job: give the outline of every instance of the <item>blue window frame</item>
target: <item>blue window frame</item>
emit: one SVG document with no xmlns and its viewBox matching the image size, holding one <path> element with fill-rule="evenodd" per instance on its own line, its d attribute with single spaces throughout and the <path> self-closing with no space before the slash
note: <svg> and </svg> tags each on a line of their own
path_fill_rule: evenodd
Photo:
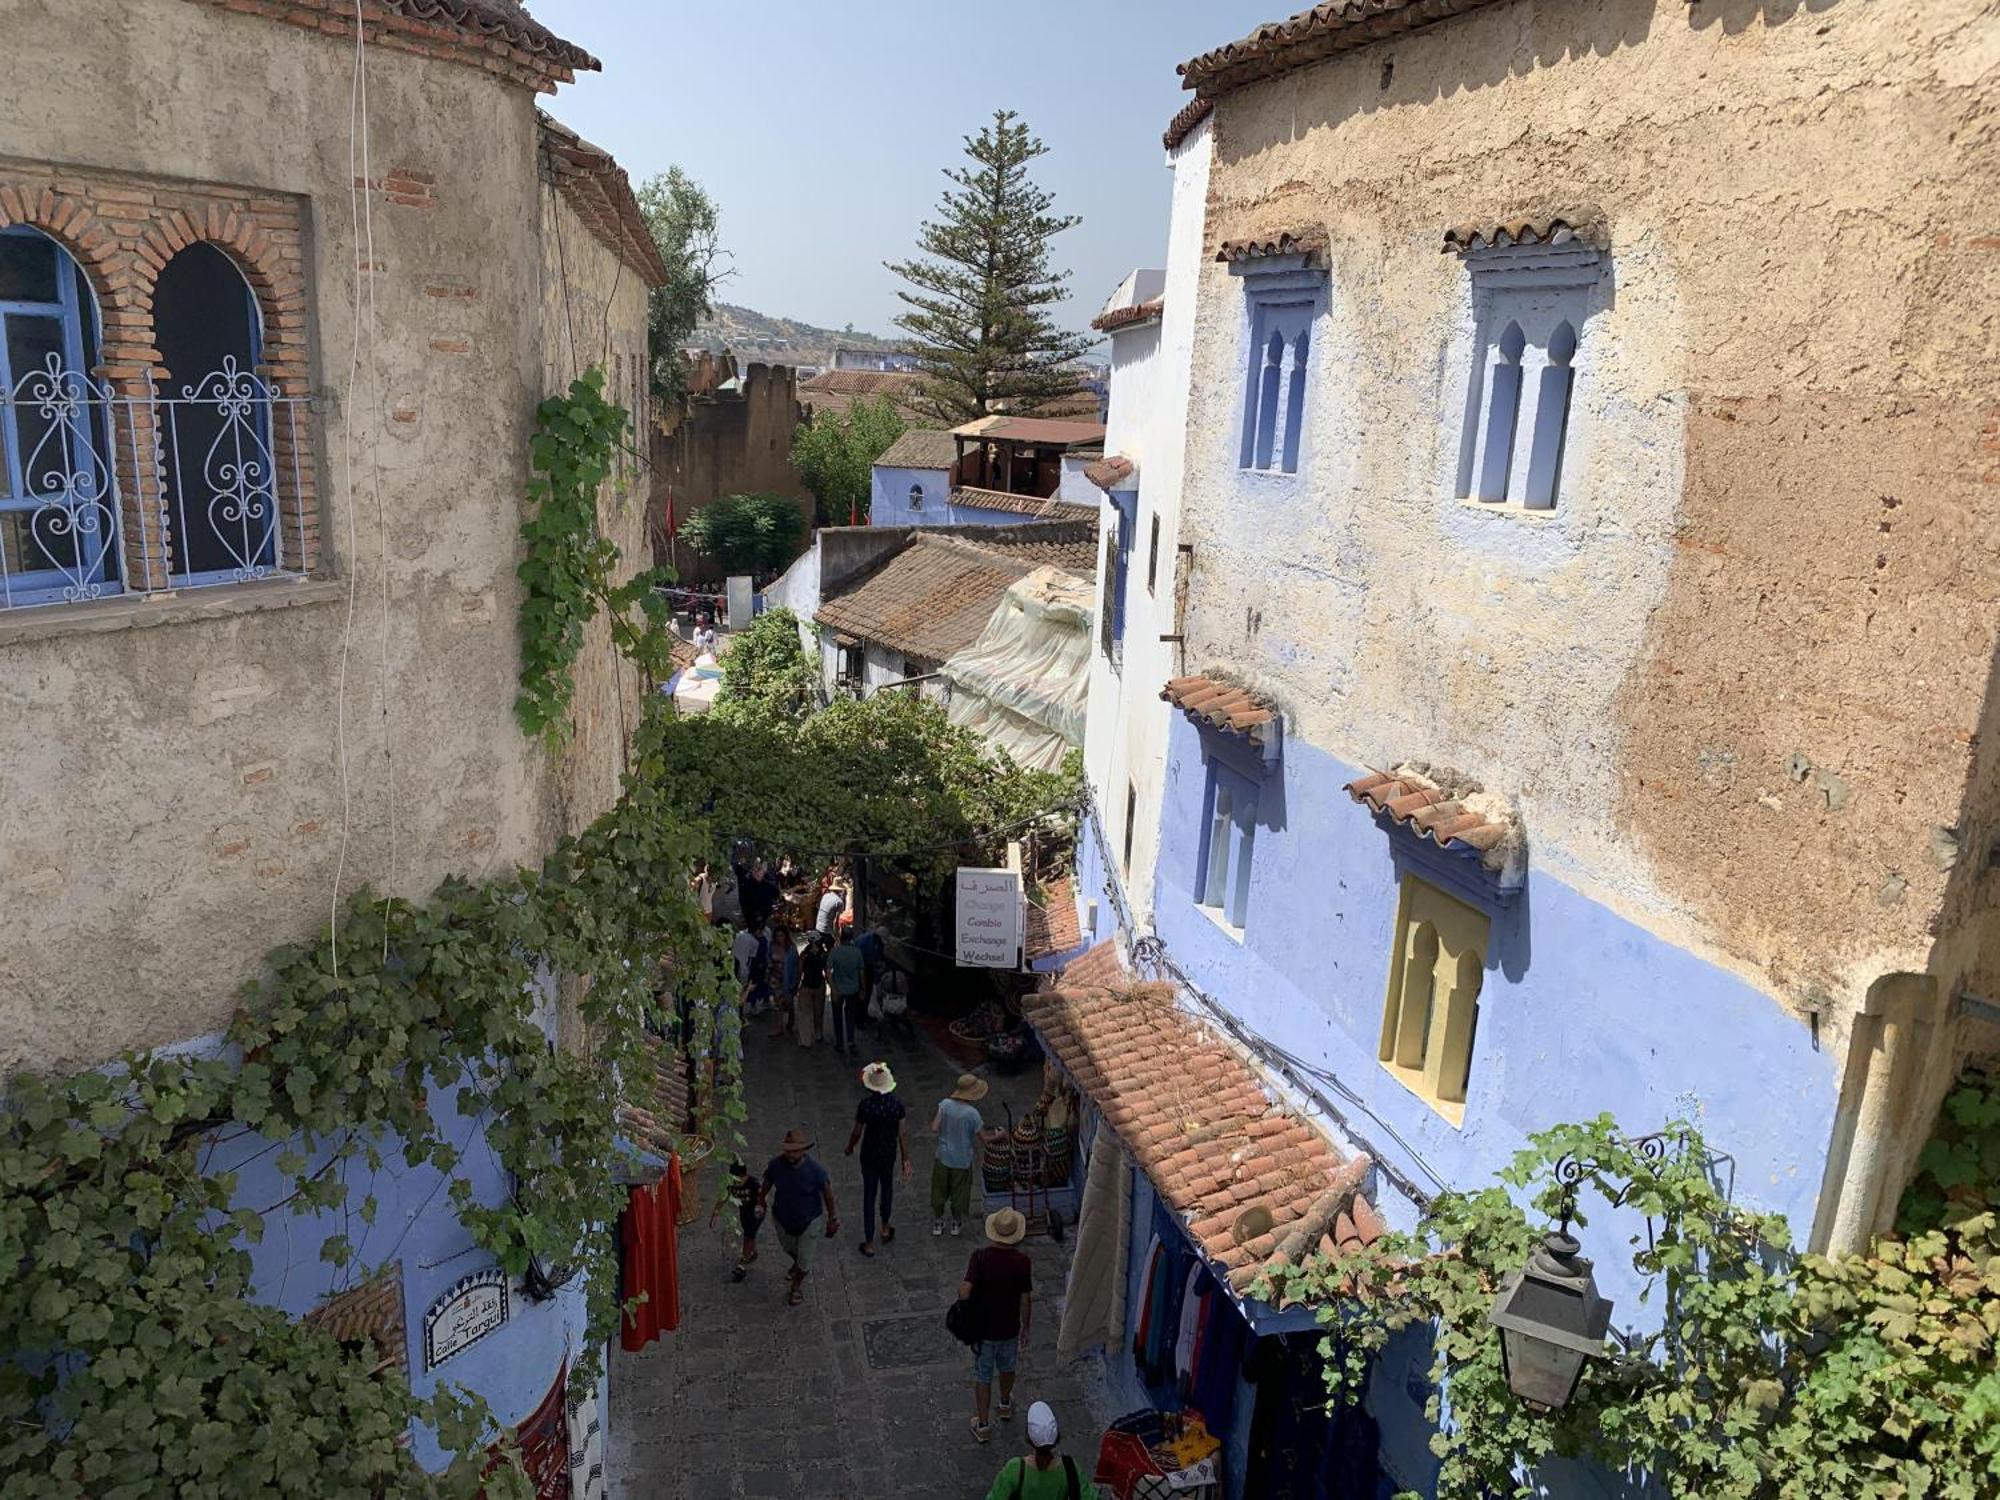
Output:
<svg viewBox="0 0 2000 1500">
<path fill-rule="evenodd" d="M 0 607 L 75 601 L 116 593 L 121 589 L 121 540 L 115 477 L 107 439 L 110 396 L 89 377 L 99 342 L 96 302 L 78 264 L 57 242 L 33 228 L 18 226 L 0 230 Z"/>
<path fill-rule="evenodd" d="M 1137 495 L 1132 493 L 1115 494 L 1111 497 L 1118 514 L 1115 542 L 1116 548 L 1113 584 L 1113 619 L 1112 634 L 1114 643 L 1122 644 L 1125 622 L 1132 553 L 1136 530 Z"/>
<path fill-rule="evenodd" d="M 1208 768 L 1196 901 L 1232 928 L 1244 927 L 1252 865 L 1258 794 L 1254 781 L 1212 759 Z"/>
</svg>

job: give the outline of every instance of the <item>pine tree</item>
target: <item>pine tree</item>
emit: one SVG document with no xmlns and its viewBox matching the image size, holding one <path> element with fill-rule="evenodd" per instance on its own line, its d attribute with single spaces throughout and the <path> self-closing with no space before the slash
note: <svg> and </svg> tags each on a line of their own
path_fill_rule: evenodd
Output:
<svg viewBox="0 0 2000 1500">
<path fill-rule="evenodd" d="M 897 292 L 909 309 L 896 323 L 912 337 L 924 379 L 916 407 L 949 427 L 998 411 L 1029 413 L 1080 390 L 1080 376 L 1074 362 L 1093 342 L 1088 336 L 1059 330 L 1047 310 L 1067 297 L 1068 271 L 1050 271 L 1049 240 L 1081 220 L 1048 212 L 1054 198 L 1027 178 L 1026 167 L 1047 149 L 1011 111 L 1002 110 L 964 146 L 973 166 L 945 169 L 952 186 L 943 194 L 936 220 L 922 224 L 918 258 L 887 266 L 914 289 Z"/>
</svg>

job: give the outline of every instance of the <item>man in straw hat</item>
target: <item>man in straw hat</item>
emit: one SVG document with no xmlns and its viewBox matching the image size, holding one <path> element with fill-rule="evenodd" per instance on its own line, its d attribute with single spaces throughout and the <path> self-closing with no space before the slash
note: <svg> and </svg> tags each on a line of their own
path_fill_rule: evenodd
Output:
<svg viewBox="0 0 2000 1500">
<path fill-rule="evenodd" d="M 863 1189 L 864 1236 L 859 1253 L 871 1257 L 875 1254 L 876 1216 L 879 1201 L 882 1241 L 887 1244 L 895 1238 L 891 1222 L 894 1176 L 899 1157 L 903 1176 L 907 1179 L 911 1172 L 905 1121 L 907 1110 L 895 1093 L 896 1083 L 888 1063 L 877 1060 L 862 1070 L 861 1079 L 865 1092 L 859 1104 L 846 1153 L 853 1156 L 859 1146 Z"/>
<path fill-rule="evenodd" d="M 789 1303 L 796 1306 L 803 1301 L 803 1285 L 809 1274 L 813 1236 L 808 1232 L 823 1210 L 827 1220 L 824 1237 L 831 1238 L 838 1234 L 839 1222 L 827 1171 L 809 1155 L 812 1144 L 803 1130 L 794 1127 L 783 1137 L 779 1155 L 772 1157 L 763 1175 L 759 1206 L 768 1210 L 776 1228 L 779 1245 L 793 1261 L 787 1274 Z"/>
<path fill-rule="evenodd" d="M 975 1104 L 989 1091 L 986 1083 L 971 1073 L 960 1074 L 954 1092 L 940 1103 L 929 1128 L 938 1138 L 931 1183 L 932 1236 L 943 1235 L 948 1213 L 951 1233 L 958 1236 L 969 1208 L 970 1187 L 983 1120 Z"/>
<path fill-rule="evenodd" d="M 992 1386 L 997 1376 L 999 1387 L 998 1417 L 1004 1422 L 1013 1419 L 1013 1393 L 1020 1343 L 1029 1331 L 1032 1297 L 1032 1266 L 1027 1255 L 1018 1248 L 1026 1233 L 1026 1220 L 1012 1207 L 1000 1209 L 984 1220 L 988 1245 L 972 1253 L 958 1296 L 970 1304 L 979 1342 L 974 1345 L 974 1400 L 973 1435 L 981 1443 L 991 1440 L 989 1413 Z"/>
</svg>

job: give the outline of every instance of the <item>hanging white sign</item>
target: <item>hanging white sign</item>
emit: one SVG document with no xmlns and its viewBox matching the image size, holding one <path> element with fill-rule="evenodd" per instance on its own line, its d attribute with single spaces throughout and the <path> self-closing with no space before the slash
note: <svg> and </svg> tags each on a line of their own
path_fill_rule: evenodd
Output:
<svg viewBox="0 0 2000 1500">
<path fill-rule="evenodd" d="M 433 1368 L 504 1325 L 509 1318 L 509 1291 L 506 1273 L 497 1267 L 467 1275 L 447 1290 L 424 1314 L 423 1325 L 426 1368 Z"/>
<path fill-rule="evenodd" d="M 1022 939 L 1023 891 L 1021 873 L 1010 869 L 960 868 L 957 872 L 957 898 L 956 957 L 958 966 L 1006 969 L 1018 969 Z"/>
</svg>

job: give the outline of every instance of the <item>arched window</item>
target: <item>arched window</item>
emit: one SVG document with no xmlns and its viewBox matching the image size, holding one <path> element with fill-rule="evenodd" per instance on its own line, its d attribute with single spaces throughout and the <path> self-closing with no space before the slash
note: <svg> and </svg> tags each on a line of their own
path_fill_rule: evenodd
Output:
<svg viewBox="0 0 2000 1500">
<path fill-rule="evenodd" d="M 80 266 L 57 242 L 35 229 L 23 226 L 0 230 L 0 607 L 78 601 L 118 592 L 122 585 L 120 520 L 108 427 L 112 393 L 88 374 L 98 359 L 99 326 L 95 298 Z"/>
<path fill-rule="evenodd" d="M 1495 362 L 1488 373 L 1488 402 L 1486 422 L 1481 442 L 1480 465 L 1476 498 L 1483 501 L 1505 501 L 1509 471 L 1511 467 L 1522 385 L 1522 357 L 1527 343 L 1518 322 L 1509 321 L 1497 342 Z"/>
<path fill-rule="evenodd" d="M 163 408 L 169 575 L 179 585 L 249 580 L 272 573 L 281 562 L 277 486 L 271 436 L 271 390 L 255 369 L 261 357 L 262 321 L 252 289 L 233 261 L 213 245 L 197 242 L 178 252 L 160 272 L 154 291 L 155 338 L 167 372 Z"/>
<path fill-rule="evenodd" d="M 1435 973 L 1440 945 L 1435 928 L 1428 922 L 1415 922 L 1408 928 L 1403 945 L 1398 1006 L 1387 1041 L 1386 1060 L 1407 1068 L 1422 1067 L 1428 1047 L 1432 1022 Z"/>
<path fill-rule="evenodd" d="M 922 509 L 925 497 L 924 486 L 920 483 L 913 483 L 909 492 L 909 504 L 912 509 Z"/>
<path fill-rule="evenodd" d="M 1263 364 L 1258 386 L 1257 415 L 1252 467 L 1268 470 L 1272 466 L 1286 346 L 1282 336 L 1274 331 L 1266 343 Z"/>
</svg>

